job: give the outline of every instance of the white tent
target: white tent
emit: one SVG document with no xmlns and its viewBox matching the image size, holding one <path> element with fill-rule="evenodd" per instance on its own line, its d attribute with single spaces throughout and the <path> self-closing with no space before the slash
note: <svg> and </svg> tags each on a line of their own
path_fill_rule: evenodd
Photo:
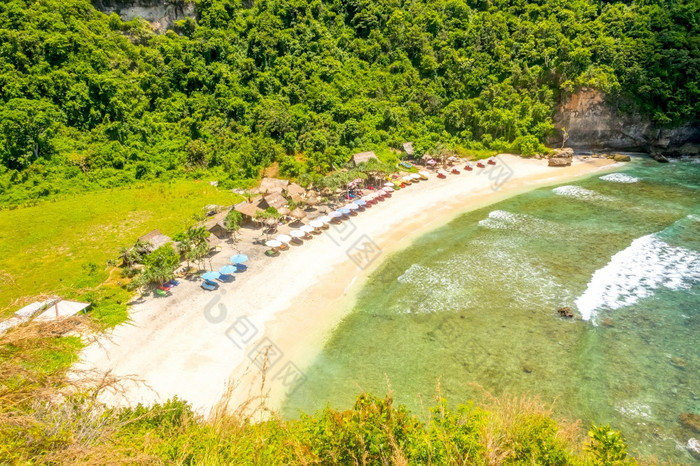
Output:
<svg viewBox="0 0 700 466">
<path fill-rule="evenodd" d="M 57 320 L 60 318 L 64 318 L 73 316 L 84 310 L 91 305 L 90 303 L 86 303 L 74 301 L 63 300 L 63 301 L 58 302 L 51 306 L 36 318 L 37 321 L 44 321 Z"/>
</svg>

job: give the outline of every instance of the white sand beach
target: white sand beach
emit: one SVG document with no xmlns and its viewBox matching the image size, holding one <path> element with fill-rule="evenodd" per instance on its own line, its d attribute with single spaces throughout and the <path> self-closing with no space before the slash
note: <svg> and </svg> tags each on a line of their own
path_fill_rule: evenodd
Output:
<svg viewBox="0 0 700 466">
<path fill-rule="evenodd" d="M 269 409 L 278 409 L 287 391 L 303 381 L 303 372 L 323 346 L 325 340 L 351 307 L 352 294 L 391 251 L 402 248 L 419 235 L 444 223 L 460 213 L 487 205 L 529 189 L 568 181 L 615 167 L 610 159 L 576 159 L 571 167 L 549 168 L 546 160 L 532 160 L 501 154 L 490 178 L 482 168 L 441 179 L 432 174 L 429 179 L 403 189 L 347 221 L 281 253 L 278 257 L 265 257 L 263 246 L 253 245 L 250 237 L 236 245 L 226 244 L 211 262 L 215 270 L 229 262 L 230 256 L 238 252 L 250 255 L 248 271 L 236 275 L 235 283 L 222 284 L 218 292 L 208 292 L 199 288 L 199 281 L 184 280 L 165 298 L 148 297 L 130 307 L 130 322 L 119 326 L 84 350 L 79 368 L 111 371 L 114 376 L 125 377 L 122 393 L 105 393 L 105 401 L 115 405 L 162 402 L 175 396 L 189 401 L 195 409 L 206 414 L 231 387 L 231 408 L 261 393 L 261 372 L 253 361 L 261 349 L 268 348 L 265 392 Z M 513 172 L 503 185 L 495 186 L 505 178 L 505 166 Z"/>
</svg>

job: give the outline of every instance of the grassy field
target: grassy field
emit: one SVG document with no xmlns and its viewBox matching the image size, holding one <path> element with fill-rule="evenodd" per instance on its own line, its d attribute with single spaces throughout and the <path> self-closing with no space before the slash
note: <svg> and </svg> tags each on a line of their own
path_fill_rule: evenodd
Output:
<svg viewBox="0 0 700 466">
<path fill-rule="evenodd" d="M 169 183 L 155 183 L 136 187 L 93 192 L 30 207 L 0 211 L 0 316 L 5 316 L 42 294 L 75 295 L 77 290 L 93 287 L 104 281 L 108 275 L 107 260 L 116 258 L 121 247 L 133 245 L 138 237 L 158 227 L 165 235 L 173 235 L 192 223 L 195 215 L 204 215 L 203 207 L 208 204 L 231 204 L 242 200 L 241 196 L 221 190 L 206 183 L 189 180 L 180 180 Z"/>
</svg>

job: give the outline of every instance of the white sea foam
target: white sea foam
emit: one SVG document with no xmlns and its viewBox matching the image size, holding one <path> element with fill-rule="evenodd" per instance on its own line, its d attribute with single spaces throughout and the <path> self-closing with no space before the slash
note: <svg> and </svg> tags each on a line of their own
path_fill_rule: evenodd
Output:
<svg viewBox="0 0 700 466">
<path fill-rule="evenodd" d="M 437 264 L 433 267 L 428 267 L 417 264 L 413 264 L 397 279 L 400 283 L 410 286 L 411 292 L 398 299 L 396 306 L 398 312 L 405 313 L 430 313 L 455 309 L 470 304 L 469 296 L 464 296 L 457 276 L 451 273 L 448 266 L 444 268 L 444 264 Z"/>
<path fill-rule="evenodd" d="M 547 234 L 551 235 L 562 234 L 565 227 L 558 223 L 541 219 L 531 215 L 515 213 L 502 210 L 495 210 L 489 213 L 488 217 L 478 222 L 480 227 L 496 230 L 516 230 L 531 234 L 540 235 Z"/>
<path fill-rule="evenodd" d="M 617 411 L 626 416 L 630 417 L 648 419 L 652 418 L 652 412 L 651 407 L 647 404 L 631 401 L 627 401 L 629 402 L 624 402 L 615 407 Z"/>
<path fill-rule="evenodd" d="M 511 229 L 515 226 L 524 222 L 527 216 L 522 214 L 517 214 L 502 210 L 496 210 L 489 213 L 488 217 L 478 222 L 479 226 L 491 229 Z"/>
<path fill-rule="evenodd" d="M 692 284 L 700 281 L 700 253 L 681 247 L 674 247 L 663 241 L 655 233 L 634 240 L 629 247 L 615 254 L 607 265 L 594 273 L 585 291 L 576 301 L 576 305 L 584 320 L 589 320 L 601 309 L 616 309 L 634 304 L 641 299 L 652 296 L 656 289 L 665 288 L 674 290 L 690 288 Z"/>
<path fill-rule="evenodd" d="M 510 239 L 495 245 L 491 242 L 474 241 L 470 244 L 468 253 L 456 254 L 427 266 L 415 264 L 408 268 L 398 279 L 399 283 L 408 287 L 405 293 L 400 293 L 392 306 L 395 312 L 417 314 L 451 311 L 473 307 L 483 300 L 493 285 L 497 285 L 499 292 L 506 296 L 511 296 L 510 301 L 522 308 L 541 308 L 543 302 L 570 302 L 573 298 L 563 286 L 541 265 L 533 258 L 522 252 L 517 241 L 513 243 Z"/>
<path fill-rule="evenodd" d="M 641 179 L 632 176 L 621 173 L 610 173 L 612 174 L 605 175 L 600 177 L 601 180 L 619 183 L 623 183 L 628 184 L 637 182 Z"/>
<path fill-rule="evenodd" d="M 614 199 L 612 198 L 579 186 L 569 185 L 554 188 L 553 191 L 555 194 L 576 199 L 593 201 L 598 200 L 604 200 L 609 201 Z"/>
</svg>

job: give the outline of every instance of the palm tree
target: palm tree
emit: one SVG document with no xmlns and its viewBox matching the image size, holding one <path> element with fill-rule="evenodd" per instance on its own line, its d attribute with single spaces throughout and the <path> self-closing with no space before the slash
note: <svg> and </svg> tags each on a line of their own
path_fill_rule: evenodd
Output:
<svg viewBox="0 0 700 466">
<path fill-rule="evenodd" d="M 227 215 L 224 221 L 224 226 L 232 236 L 234 243 L 237 241 L 236 235 L 239 230 L 240 230 L 242 221 L 242 214 L 236 210 L 232 209 Z"/>
</svg>

